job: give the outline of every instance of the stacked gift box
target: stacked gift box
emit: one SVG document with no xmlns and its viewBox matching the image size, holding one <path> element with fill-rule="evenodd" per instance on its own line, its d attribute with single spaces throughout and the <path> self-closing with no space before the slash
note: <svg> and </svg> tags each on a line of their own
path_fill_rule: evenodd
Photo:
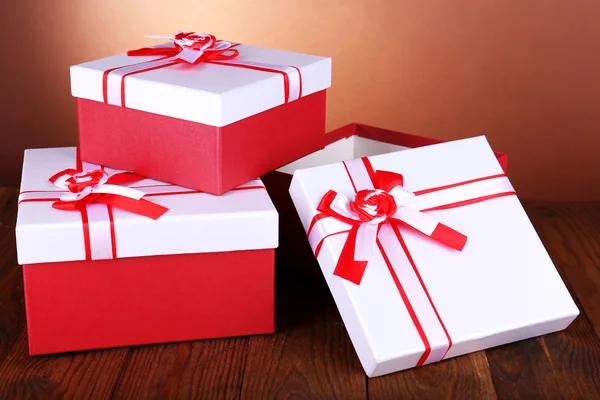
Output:
<svg viewBox="0 0 600 400">
<path fill-rule="evenodd" d="M 325 92 L 331 82 L 331 59 L 217 40 L 208 34 L 179 33 L 166 43 L 71 67 L 71 87 L 77 103 L 79 148 L 30 149 L 25 152 L 17 226 L 18 259 L 23 268 L 29 347 L 32 355 L 274 332 L 275 250 L 279 243 L 278 267 L 302 264 L 310 274 L 319 267 L 331 291 L 366 374 L 376 376 L 563 329 L 577 316 L 578 310 L 527 217 L 506 174 L 506 156 L 492 151 L 484 136 L 445 143 L 436 140 L 355 124 L 325 134 Z"/>
</svg>

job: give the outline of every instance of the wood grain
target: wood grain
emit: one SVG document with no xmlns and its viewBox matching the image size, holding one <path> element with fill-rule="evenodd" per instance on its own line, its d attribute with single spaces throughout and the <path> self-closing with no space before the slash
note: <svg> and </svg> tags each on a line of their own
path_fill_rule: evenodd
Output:
<svg viewBox="0 0 600 400">
<path fill-rule="evenodd" d="M 0 399 L 41 398 L 45 399 L 78 398 L 109 398 L 128 350 L 124 349 L 41 357 L 32 357 L 28 355 L 27 337 L 26 333 L 21 269 L 16 260 L 15 240 L 14 231 L 16 216 L 16 193 L 14 189 L 0 188 L 0 379 Z"/>
<path fill-rule="evenodd" d="M 412 399 L 455 399 L 459 396 L 465 399 L 478 399 L 483 400 L 496 399 L 496 394 L 490 373 L 486 356 L 484 352 L 478 352 L 468 355 L 447 360 L 447 361 L 380 377 L 368 380 L 368 398 L 376 400 L 393 398 Z"/>
<path fill-rule="evenodd" d="M 250 337 L 249 349 L 242 390 L 242 399 L 286 399 L 290 398 L 313 399 L 366 399 L 366 379 L 332 299 L 324 282 L 305 279 L 297 279 L 283 276 L 277 281 L 277 335 L 269 337 Z"/>
<path fill-rule="evenodd" d="M 0 398 L 13 399 L 109 399 L 111 395 L 128 350 L 128 348 L 48 356 L 40 356 L 32 357 L 28 356 L 26 334 L 24 330 L 11 352 L 0 367 Z"/>
<path fill-rule="evenodd" d="M 561 275 L 572 293 L 575 293 L 598 334 L 600 335 L 600 201 L 589 203 L 560 203 L 560 207 L 553 203 L 540 203 L 526 207 L 530 218 L 534 221 L 534 225 Z"/>
<path fill-rule="evenodd" d="M 490 370 L 498 398 L 505 399 L 555 398 L 560 397 L 560 382 L 557 382 L 553 373 L 553 366 L 539 341 L 535 340 L 527 340 L 503 346 L 486 350 Z"/>
<path fill-rule="evenodd" d="M 564 382 L 569 384 L 558 385 L 564 398 L 600 398 L 600 385 L 590 385 L 590 382 L 600 383 L 600 290 L 600 202 L 592 203 L 563 203 L 558 206 L 552 203 L 539 203 L 526 208 L 542 240 L 581 311 L 581 315 L 564 331 L 537 338 L 552 365 L 552 369 L 557 382 Z"/>
<path fill-rule="evenodd" d="M 0 188 L 0 364 L 4 360 L 25 326 L 24 306 L 21 268 L 17 265 L 14 232 L 16 216 L 16 190 L 7 188 Z"/>
<path fill-rule="evenodd" d="M 22 272 L 14 260 L 9 266 L 2 269 L 0 273 L 0 365 L 7 356 L 21 333 L 25 328 L 25 321 L 22 279 Z"/>
<path fill-rule="evenodd" d="M 246 360 L 248 338 L 232 338 L 139 347 L 131 350 L 114 393 L 116 399 L 159 399 L 168 398 L 179 399 L 183 398 L 202 399 L 232 399 L 239 398 L 243 371 Z"/>
<path fill-rule="evenodd" d="M 596 334 L 585 312 L 577 318 L 566 330 L 537 338 L 547 356 L 550 361 L 554 378 L 558 384 L 560 391 L 565 399 L 600 399 L 600 339 Z"/>
<path fill-rule="evenodd" d="M 334 399 L 452 399 L 457 398 L 496 399 L 599 399 L 600 392 L 600 203 L 539 203 L 526 205 L 527 211 L 556 265 L 583 313 L 564 331 L 463 356 L 440 363 L 372 379 L 365 377 L 324 280 L 294 273 L 302 269 L 292 265 L 278 266 L 276 309 L 277 333 L 273 335 L 201 341 L 33 357 L 28 357 L 21 270 L 16 261 L 14 234 L 16 207 L 15 189 L 0 188 L 0 399 L 26 398 L 163 399 L 207 398 L 212 399 Z M 287 256 L 285 263 L 301 262 Z"/>
</svg>

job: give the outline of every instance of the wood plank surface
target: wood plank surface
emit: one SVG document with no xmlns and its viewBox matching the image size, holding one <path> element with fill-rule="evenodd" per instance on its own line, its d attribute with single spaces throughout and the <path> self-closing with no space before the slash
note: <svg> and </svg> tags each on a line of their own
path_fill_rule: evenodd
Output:
<svg viewBox="0 0 600 400">
<path fill-rule="evenodd" d="M 581 315 L 564 331 L 479 352 L 423 367 L 368 380 L 363 372 L 327 287 L 322 279 L 298 275 L 293 265 L 278 265 L 276 308 L 277 333 L 273 335 L 211 340 L 33 357 L 28 356 L 21 269 L 17 264 L 14 235 L 16 208 L 16 191 L 11 188 L 0 188 L 0 399 L 40 398 L 93 399 L 281 399 L 506 399 L 600 399 L 600 203 L 545 203 L 527 204 L 526 209 L 558 269 L 581 310 Z"/>
<path fill-rule="evenodd" d="M 600 202 L 588 202 L 584 203 L 541 203 L 526 207 L 528 214 L 532 220 L 536 229 L 556 266 L 572 294 L 576 294 L 580 304 L 592 323 L 596 331 L 600 336 Z"/>
<path fill-rule="evenodd" d="M 200 341 L 138 347 L 131 349 L 114 393 L 116 399 L 188 399 L 237 399 L 240 395 L 243 371 L 246 360 L 248 338 L 243 338 Z"/>
<path fill-rule="evenodd" d="M 431 400 L 444 399 L 455 399 L 459 398 L 485 400 L 497 398 L 485 353 L 481 351 L 472 354 L 450 359 L 441 363 L 433 364 L 368 380 L 368 398 L 374 400 L 395 398 Z"/>
<path fill-rule="evenodd" d="M 250 338 L 248 354 L 241 397 L 248 400 L 277 398 L 286 399 L 290 398 L 329 399 L 334 398 L 351 400 L 366 398 L 366 379 L 324 280 L 312 280 L 296 278 L 284 275 L 277 282 L 276 314 L 277 335 Z"/>
<path fill-rule="evenodd" d="M 26 331 L 23 330 L 19 338 L 8 356 L 0 367 L 0 399 L 107 399 L 111 397 L 126 355 L 129 350 L 126 348 L 58 355 L 29 357 L 27 348 Z"/>
<path fill-rule="evenodd" d="M 24 329 L 25 323 L 22 278 L 21 268 L 17 265 L 14 228 L 16 219 L 16 190 L 12 188 L 0 188 L 0 366 Z M 0 383 L 2 379 L 0 374 Z"/>
</svg>

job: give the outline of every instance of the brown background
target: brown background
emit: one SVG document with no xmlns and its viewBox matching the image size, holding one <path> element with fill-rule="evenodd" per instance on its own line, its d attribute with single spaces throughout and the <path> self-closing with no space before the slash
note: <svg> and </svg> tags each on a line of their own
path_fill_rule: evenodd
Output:
<svg viewBox="0 0 600 400">
<path fill-rule="evenodd" d="M 75 106 L 70 94 L 68 66 L 150 44 L 144 34 L 171 34 L 180 29 L 207 31 L 227 40 L 334 57 L 333 85 L 328 98 L 328 129 L 333 129 L 350 122 L 358 122 L 445 139 L 485 134 L 496 149 L 509 153 L 509 174 L 522 197 L 542 199 L 600 199 L 600 157 L 596 156 L 600 145 L 600 23 L 600 3 L 596 0 L 563 1 L 553 0 L 490 1 L 444 0 L 261 0 L 247 1 L 225 0 L 126 0 L 26 0 L 0 2 L 1 64 L 0 121 L 0 184 L 17 184 L 23 148 L 73 145 L 77 143 Z"/>
</svg>

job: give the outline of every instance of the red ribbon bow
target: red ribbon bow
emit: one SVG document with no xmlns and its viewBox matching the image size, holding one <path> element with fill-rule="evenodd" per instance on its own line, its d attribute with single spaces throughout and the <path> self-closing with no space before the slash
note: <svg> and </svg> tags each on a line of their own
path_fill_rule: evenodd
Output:
<svg viewBox="0 0 600 400">
<path fill-rule="evenodd" d="M 315 255 L 319 259 L 324 242 L 335 235 L 344 234 L 346 238 L 333 274 L 359 285 L 368 262 L 377 260 L 374 253 L 379 252 L 383 263 L 387 268 L 410 317 L 423 343 L 425 350 L 416 365 L 442 360 L 452 346 L 452 339 L 425 285 L 400 228 L 407 227 L 451 248 L 460 251 L 466 243 L 466 236 L 436 221 L 428 211 L 453 209 L 506 196 L 512 196 L 516 193 L 505 174 L 492 175 L 412 192 L 404 188 L 403 175 L 386 171 L 375 171 L 369 159 L 365 157 L 360 159 L 344 161 L 343 165 L 356 196 L 351 200 L 333 191 L 326 193 L 318 206 L 319 213 L 314 216 L 307 230 L 307 234 Z M 328 252 L 339 253 L 339 241 L 331 240 Z M 372 276 L 377 280 L 381 275 L 379 270 Z"/>
<path fill-rule="evenodd" d="M 375 171 L 372 182 L 375 189 L 366 189 L 358 191 L 354 200 L 350 201 L 346 197 L 331 190 L 325 194 L 317 208 L 323 215 L 332 217 L 352 226 L 333 274 L 357 284 L 360 284 L 370 258 L 376 249 L 376 240 L 378 232 L 383 225 L 389 223 L 395 223 L 408 227 L 421 233 L 438 242 L 461 252 L 466 243 L 467 237 L 461 233 L 437 221 L 417 208 L 412 207 L 412 201 L 414 194 L 403 187 L 403 176 L 394 172 L 384 171 Z"/>
<path fill-rule="evenodd" d="M 49 179 L 51 183 L 60 188 L 69 190 L 66 194 L 52 204 L 52 208 L 63 210 L 74 210 L 81 211 L 87 204 L 100 203 L 116 207 L 155 220 L 167 212 L 168 208 L 162 206 L 143 199 L 144 192 L 120 185 L 132 183 L 146 178 L 120 170 L 109 175 L 106 171 L 98 170 L 83 172 L 72 169 L 66 169 L 56 174 Z"/>
<path fill-rule="evenodd" d="M 201 63 L 223 65 L 264 72 L 280 74 L 283 79 L 283 88 L 284 104 L 302 98 L 302 76 L 299 67 L 273 64 L 258 61 L 233 59 L 239 56 L 239 52 L 236 48 L 239 44 L 216 39 L 215 35 L 191 32 L 178 32 L 174 37 L 164 36 L 146 36 L 155 39 L 167 39 L 173 41 L 174 47 L 147 47 L 126 52 L 128 56 L 159 56 L 156 59 L 112 68 L 105 70 L 103 74 L 102 85 L 104 103 L 126 107 L 125 88 L 125 80 L 128 76 L 184 64 L 197 65 Z"/>
<path fill-rule="evenodd" d="M 196 64 L 207 61 L 229 60 L 238 56 L 239 54 L 238 50 L 233 48 L 238 45 L 232 43 L 216 39 L 215 35 L 190 32 L 178 32 L 174 37 L 158 36 L 147 36 L 151 38 L 162 38 L 172 40 L 175 47 L 147 47 L 126 52 L 128 56 L 162 56 L 166 58 L 172 57 L 176 57 L 179 62 L 187 62 L 191 64 Z"/>
</svg>

